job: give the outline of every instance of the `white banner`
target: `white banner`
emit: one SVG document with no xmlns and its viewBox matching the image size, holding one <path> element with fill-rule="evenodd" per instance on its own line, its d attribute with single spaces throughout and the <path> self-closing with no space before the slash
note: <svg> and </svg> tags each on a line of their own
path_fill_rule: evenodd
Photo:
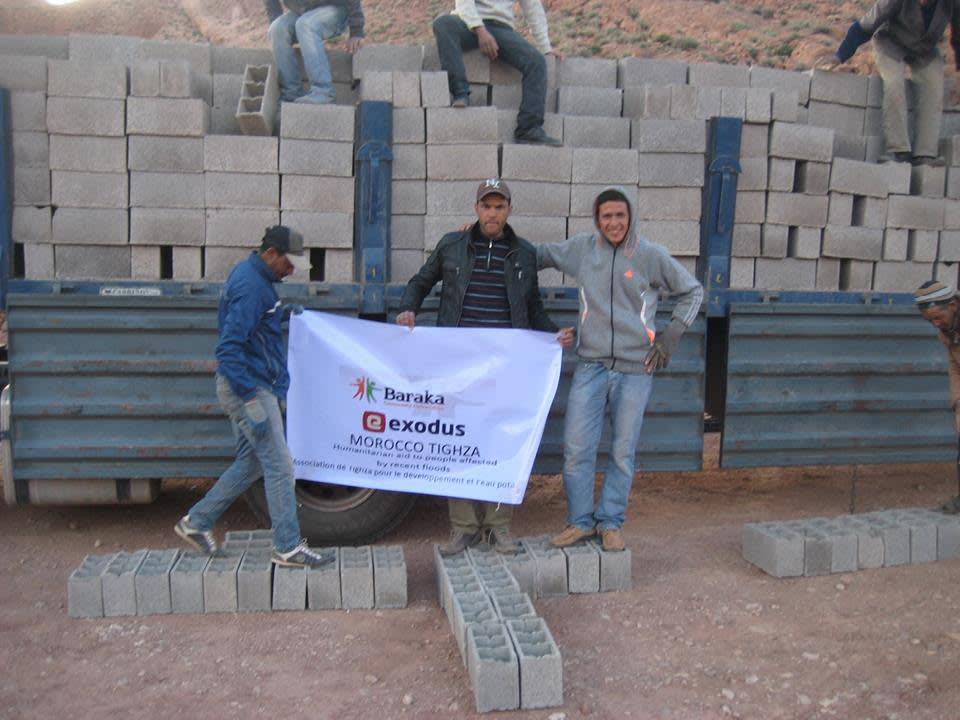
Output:
<svg viewBox="0 0 960 720">
<path fill-rule="evenodd" d="M 287 397 L 287 438 L 297 478 L 327 483 L 520 504 L 560 376 L 562 350 L 553 334 L 527 330 L 417 327 L 413 331 L 401 326 L 308 311 L 291 317 L 288 360 L 291 384 Z"/>
</svg>

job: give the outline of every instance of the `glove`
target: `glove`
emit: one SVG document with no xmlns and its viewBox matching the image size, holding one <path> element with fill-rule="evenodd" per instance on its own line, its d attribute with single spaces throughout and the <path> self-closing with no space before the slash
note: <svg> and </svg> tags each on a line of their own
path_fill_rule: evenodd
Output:
<svg viewBox="0 0 960 720">
<path fill-rule="evenodd" d="M 652 373 L 667 367 L 670 359 L 678 346 L 680 338 L 686 328 L 680 321 L 674 319 L 663 332 L 657 334 L 653 346 L 644 358 L 644 362 L 647 373 Z"/>
<path fill-rule="evenodd" d="M 282 308 L 283 318 L 288 320 L 291 315 L 298 315 L 303 314 L 304 308 L 301 304 L 295 303 L 285 304 Z"/>
<path fill-rule="evenodd" d="M 245 416 L 251 427 L 252 432 L 256 438 L 263 439 L 269 432 L 269 420 L 265 408 L 257 396 L 244 403 L 243 407 Z"/>
</svg>

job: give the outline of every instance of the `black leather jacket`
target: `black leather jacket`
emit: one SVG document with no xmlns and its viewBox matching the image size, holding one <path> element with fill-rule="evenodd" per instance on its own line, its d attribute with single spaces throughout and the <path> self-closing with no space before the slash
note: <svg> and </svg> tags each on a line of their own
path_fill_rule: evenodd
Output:
<svg viewBox="0 0 960 720">
<path fill-rule="evenodd" d="M 442 281 L 442 286 L 436 326 L 455 327 L 459 325 L 464 297 L 471 278 L 475 255 L 471 241 L 471 233 L 480 231 L 475 223 L 470 230 L 445 234 L 424 265 L 408 283 L 401 301 L 400 311 L 418 312 L 423 301 L 437 282 Z M 510 226 L 506 224 L 505 235 L 511 246 L 505 260 L 505 281 L 513 328 L 556 332 L 558 328 L 547 315 L 540 296 L 537 275 L 536 251 L 529 242 L 517 236 Z"/>
</svg>

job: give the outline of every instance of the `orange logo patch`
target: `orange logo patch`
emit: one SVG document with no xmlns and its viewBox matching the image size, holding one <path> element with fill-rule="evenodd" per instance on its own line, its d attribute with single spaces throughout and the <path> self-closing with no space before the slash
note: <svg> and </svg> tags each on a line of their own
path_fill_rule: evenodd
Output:
<svg viewBox="0 0 960 720">
<path fill-rule="evenodd" d="M 634 275 L 633 269 L 627 269 L 629 270 L 625 271 L 624 276 L 629 279 L 632 279 Z"/>
</svg>

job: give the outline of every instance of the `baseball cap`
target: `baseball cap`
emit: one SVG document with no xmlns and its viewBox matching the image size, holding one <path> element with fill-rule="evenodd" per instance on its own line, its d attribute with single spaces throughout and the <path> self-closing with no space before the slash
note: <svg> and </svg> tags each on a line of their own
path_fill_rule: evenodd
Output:
<svg viewBox="0 0 960 720">
<path fill-rule="evenodd" d="M 922 307 L 929 304 L 936 304 L 948 302 L 956 297 L 956 292 L 953 287 L 938 280 L 930 280 L 922 284 L 914 293 L 914 301 L 918 306 Z"/>
<path fill-rule="evenodd" d="M 501 195 L 509 202 L 511 199 L 511 193 L 507 184 L 502 180 L 498 178 L 489 178 L 480 183 L 477 192 L 477 202 L 479 202 L 488 195 L 495 194 Z"/>
<path fill-rule="evenodd" d="M 303 236 L 297 231 L 284 225 L 275 225 L 266 229 L 262 242 L 264 246 L 272 247 L 287 257 L 296 269 L 310 271 L 310 260 L 304 253 Z"/>
</svg>

